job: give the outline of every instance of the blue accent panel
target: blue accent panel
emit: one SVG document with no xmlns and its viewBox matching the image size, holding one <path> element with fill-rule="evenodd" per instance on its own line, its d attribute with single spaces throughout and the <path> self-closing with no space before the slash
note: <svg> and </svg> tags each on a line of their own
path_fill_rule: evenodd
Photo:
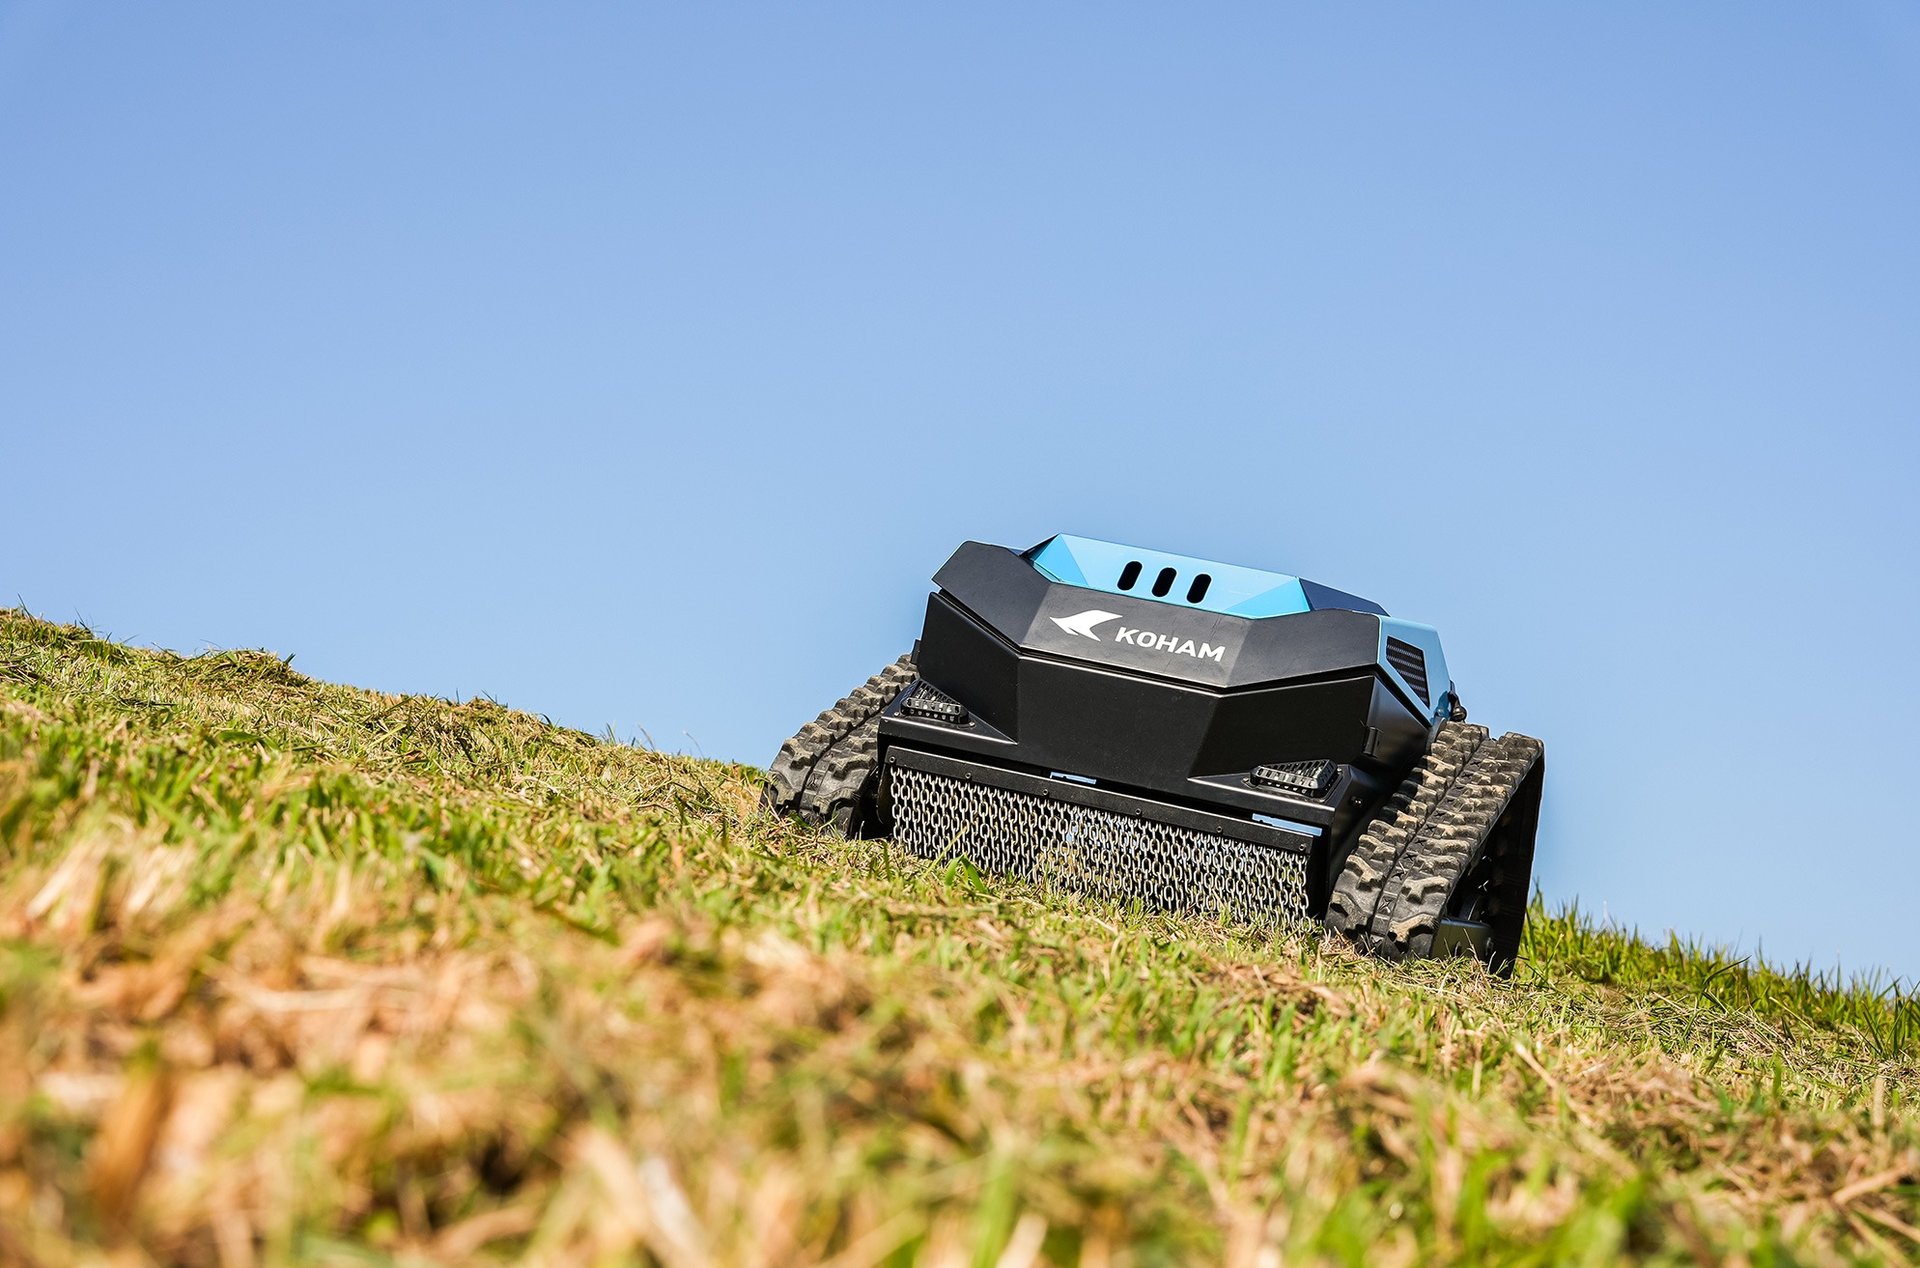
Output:
<svg viewBox="0 0 1920 1268">
<path fill-rule="evenodd" d="M 1264 617 L 1294 614 L 1313 610 L 1298 578 L 1286 578 L 1279 584 L 1260 590 L 1234 602 L 1210 610 L 1246 617 Z M 1257 577 L 1270 578 L 1278 575 L 1254 573 Z M 1209 608 L 1209 604 L 1204 600 L 1195 607 Z M 1215 576 L 1215 585 L 1221 579 Z"/>
<path fill-rule="evenodd" d="M 1083 569 L 1068 543 L 1071 539 L 1055 536 L 1028 554 L 1029 561 L 1040 571 L 1056 581 L 1066 584 L 1091 588 L 1110 588 L 1090 586 Z"/>
<path fill-rule="evenodd" d="M 1423 653 L 1430 694 L 1433 698 L 1428 714 L 1430 720 L 1439 720 L 1447 707 L 1446 698 L 1450 676 L 1437 630 L 1429 625 L 1393 618 L 1382 618 L 1378 662 L 1391 681 L 1397 684 L 1418 709 L 1421 696 L 1393 666 L 1386 656 L 1386 642 L 1389 636 L 1419 648 Z"/>
<path fill-rule="evenodd" d="M 1383 610 L 1371 602 L 1289 575 L 1061 534 L 1026 552 L 1026 558 L 1039 572 L 1055 581 L 1098 591 L 1167 603 L 1174 606 L 1250 618 L 1281 616 L 1328 608 L 1383 614 Z M 1158 574 L 1170 567 L 1176 575 L 1168 594 L 1157 598 L 1151 591 Z M 1202 573 L 1210 578 L 1206 592 L 1198 602 L 1187 602 L 1188 589 Z M 1131 589 L 1120 588 L 1120 577 L 1130 563 L 1140 564 L 1138 577 Z"/>
</svg>

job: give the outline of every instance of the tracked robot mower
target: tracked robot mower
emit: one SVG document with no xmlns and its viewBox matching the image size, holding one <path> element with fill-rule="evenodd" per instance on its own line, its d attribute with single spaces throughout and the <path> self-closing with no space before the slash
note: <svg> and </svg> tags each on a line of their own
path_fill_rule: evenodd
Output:
<svg viewBox="0 0 1920 1268">
<path fill-rule="evenodd" d="M 1434 628 L 1390 617 L 1378 604 L 1301 578 L 1069 536 L 1057 536 L 1026 552 L 968 542 L 939 570 L 916 647 L 786 741 L 769 770 L 764 806 L 857 836 L 888 836 L 917 855 L 1158 907 L 1269 923 L 1317 921 L 1383 958 L 1470 954 L 1505 974 L 1519 953 L 1545 769 L 1541 741 L 1468 724 Z"/>
</svg>

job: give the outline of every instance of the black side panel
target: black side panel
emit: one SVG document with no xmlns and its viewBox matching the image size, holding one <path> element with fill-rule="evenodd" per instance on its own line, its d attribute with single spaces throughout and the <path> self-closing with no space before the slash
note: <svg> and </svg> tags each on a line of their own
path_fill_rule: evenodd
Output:
<svg viewBox="0 0 1920 1268">
<path fill-rule="evenodd" d="M 1016 645 L 1024 641 L 1025 634 L 1054 584 L 1020 556 L 1002 547 L 975 542 L 964 543 L 934 577 L 935 584 Z"/>
<path fill-rule="evenodd" d="M 1272 687 L 1220 697 L 1194 763 L 1194 774 L 1205 775 L 1250 771 L 1256 765 L 1322 759 L 1351 764 L 1365 756 L 1375 681 L 1371 676 L 1356 676 L 1308 684 Z"/>
<path fill-rule="evenodd" d="M 1389 615 L 1385 609 L 1373 601 L 1302 578 L 1300 583 L 1309 603 L 1314 609 L 1339 608 L 1385 616 Z"/>
<path fill-rule="evenodd" d="M 1009 735 L 1018 734 L 1018 688 L 1019 656 L 1012 645 L 940 594 L 930 595 L 920 643 L 919 662 L 922 677 L 963 704 L 971 713 L 995 729 Z"/>
<path fill-rule="evenodd" d="M 1430 745 L 1432 730 L 1425 718 L 1412 714 L 1400 694 L 1382 678 L 1376 677 L 1373 684 L 1372 701 L 1369 710 L 1369 723 L 1374 732 L 1369 765 L 1396 778 L 1420 759 Z"/>
</svg>

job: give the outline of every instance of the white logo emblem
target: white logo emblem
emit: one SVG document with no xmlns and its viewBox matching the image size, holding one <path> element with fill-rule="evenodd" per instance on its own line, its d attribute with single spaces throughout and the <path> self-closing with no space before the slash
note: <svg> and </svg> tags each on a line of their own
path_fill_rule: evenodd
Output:
<svg viewBox="0 0 1920 1268">
<path fill-rule="evenodd" d="M 1158 652 L 1168 652 L 1208 660 L 1224 665 L 1225 647 L 1153 631 L 1121 626 L 1111 640 Z M 1107 641 L 1094 631 L 1094 627 L 1119 618 L 1118 614 L 1095 609 L 1081 612 L 1068 617 L 1049 617 L 1063 631 L 1098 641 Z"/>
<path fill-rule="evenodd" d="M 1120 614 L 1095 609 L 1081 612 L 1065 618 L 1059 617 L 1049 618 L 1061 629 L 1069 633 L 1100 641 L 1100 636 L 1094 632 L 1093 627 L 1119 618 Z"/>
<path fill-rule="evenodd" d="M 1172 635 L 1141 629 L 1122 627 L 1116 633 L 1114 641 L 1162 652 L 1171 652 L 1201 659 L 1207 659 L 1224 665 L 1224 645 L 1218 646 Z"/>
</svg>

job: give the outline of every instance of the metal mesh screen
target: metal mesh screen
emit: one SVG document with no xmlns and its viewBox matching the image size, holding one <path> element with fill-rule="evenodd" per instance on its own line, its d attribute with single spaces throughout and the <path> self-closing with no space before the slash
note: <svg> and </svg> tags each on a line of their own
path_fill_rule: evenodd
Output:
<svg viewBox="0 0 1920 1268">
<path fill-rule="evenodd" d="M 1304 856 L 1204 832 L 948 777 L 902 766 L 890 766 L 893 838 L 917 855 L 939 861 L 962 856 L 984 872 L 1061 885 L 1105 899 L 1140 899 L 1155 907 L 1262 922 L 1292 922 L 1306 919 L 1306 861 Z"/>
</svg>

